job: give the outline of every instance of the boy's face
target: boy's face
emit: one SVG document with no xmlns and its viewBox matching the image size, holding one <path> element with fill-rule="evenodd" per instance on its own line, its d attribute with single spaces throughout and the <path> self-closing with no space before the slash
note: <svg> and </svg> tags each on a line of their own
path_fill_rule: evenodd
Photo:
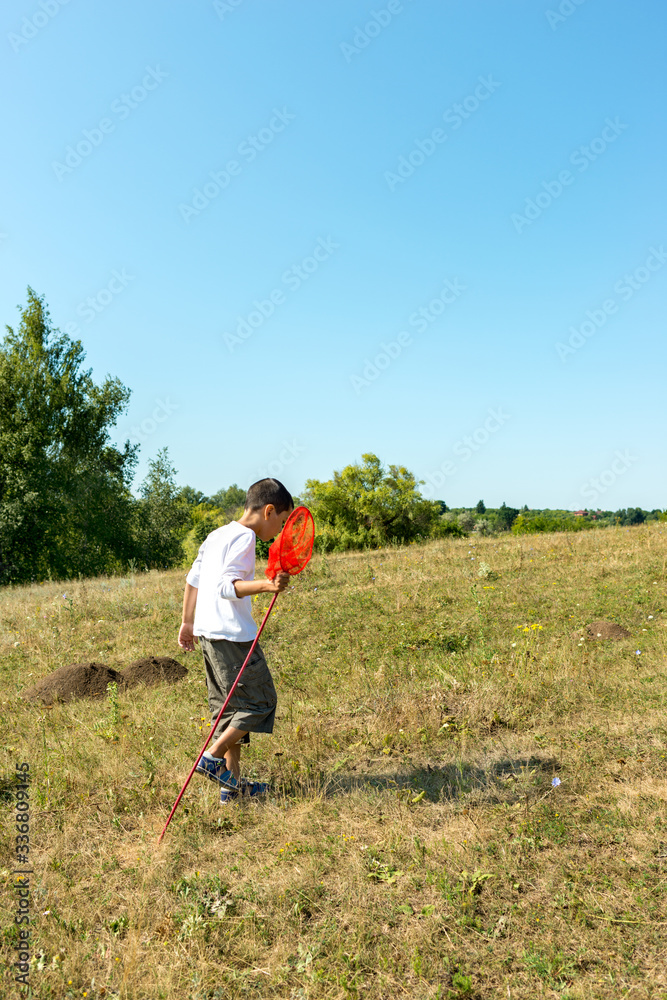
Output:
<svg viewBox="0 0 667 1000">
<path fill-rule="evenodd" d="M 278 513 L 272 504 L 268 504 L 263 509 L 260 523 L 256 532 L 259 538 L 263 541 L 269 541 L 279 534 L 287 520 L 292 510 L 288 510 Z"/>
</svg>

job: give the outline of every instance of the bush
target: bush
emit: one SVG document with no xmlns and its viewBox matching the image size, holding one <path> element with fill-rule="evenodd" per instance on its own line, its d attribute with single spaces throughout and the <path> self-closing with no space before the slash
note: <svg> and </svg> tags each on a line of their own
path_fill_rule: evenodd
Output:
<svg viewBox="0 0 667 1000">
<path fill-rule="evenodd" d="M 484 536 L 494 535 L 495 529 L 494 523 L 490 519 L 482 518 L 477 520 L 473 529 L 475 533 Z"/>
<path fill-rule="evenodd" d="M 451 537 L 467 537 L 467 533 L 455 519 L 448 521 L 444 515 L 433 528 L 430 536 L 434 538 Z"/>
<path fill-rule="evenodd" d="M 357 548 L 375 548 L 392 543 L 404 543 L 430 537 L 440 514 L 440 503 L 426 500 L 420 494 L 415 476 L 404 467 L 392 465 L 385 469 L 376 455 L 364 453 L 361 464 L 348 465 L 340 472 L 335 472 L 330 481 L 307 480 L 304 501 L 310 508 L 316 521 L 316 546 L 319 551 L 344 551 Z"/>
<path fill-rule="evenodd" d="M 476 521 L 473 515 L 469 512 L 466 511 L 459 514 L 457 518 L 458 523 L 464 532 L 468 533 L 474 529 Z"/>
<path fill-rule="evenodd" d="M 514 522 L 511 529 L 513 534 L 530 534 L 546 532 L 557 532 L 570 531 L 574 532 L 593 528 L 594 524 L 582 517 L 559 518 L 545 515 L 537 515 L 530 517 L 520 514 Z"/>
</svg>

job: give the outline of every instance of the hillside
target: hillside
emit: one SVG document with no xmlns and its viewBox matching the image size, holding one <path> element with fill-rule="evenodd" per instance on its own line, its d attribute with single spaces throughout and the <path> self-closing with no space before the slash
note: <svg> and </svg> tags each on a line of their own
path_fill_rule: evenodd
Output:
<svg viewBox="0 0 667 1000">
<path fill-rule="evenodd" d="M 183 581 L 182 570 L 3 590 L 1 594 L 2 847 L 3 895 L 2 995 L 13 995 L 16 896 L 8 888 L 15 861 L 15 765 L 29 763 L 33 997 L 56 998 L 348 998 L 591 998 L 667 996 L 665 929 L 667 922 L 666 767 L 667 525 L 659 524 L 570 533 L 445 540 L 372 552 L 317 556 L 277 605 L 262 642 L 279 691 L 278 723 L 273 736 L 255 737 L 245 754 L 246 774 L 272 782 L 268 800 L 221 807 L 213 784 L 195 776 L 160 848 L 155 841 L 206 732 L 206 697 L 200 653 L 185 655 L 176 645 Z M 121 671 L 132 661 L 149 656 L 171 656 L 188 667 L 188 677 L 173 686 L 140 687 L 101 699 L 43 706 L 21 700 L 21 692 L 63 664 L 96 661 Z M 621 624 L 630 634 L 614 642 L 581 630 L 599 620 Z M 269 601 L 258 598 L 257 617 Z"/>
</svg>

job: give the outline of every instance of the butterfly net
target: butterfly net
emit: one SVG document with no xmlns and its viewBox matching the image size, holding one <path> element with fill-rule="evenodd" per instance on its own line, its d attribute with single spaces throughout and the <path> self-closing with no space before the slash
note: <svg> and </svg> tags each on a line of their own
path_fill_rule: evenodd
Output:
<svg viewBox="0 0 667 1000">
<path fill-rule="evenodd" d="M 300 505 L 289 516 L 280 534 L 270 546 L 266 576 L 272 580 L 280 570 L 294 576 L 301 572 L 309 561 L 312 553 L 314 537 L 314 523 L 312 515 L 306 507 Z"/>
</svg>

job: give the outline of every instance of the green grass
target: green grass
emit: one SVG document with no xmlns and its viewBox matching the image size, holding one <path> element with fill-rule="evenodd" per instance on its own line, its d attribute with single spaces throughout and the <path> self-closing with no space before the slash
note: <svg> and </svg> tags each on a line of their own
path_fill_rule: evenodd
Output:
<svg viewBox="0 0 667 1000">
<path fill-rule="evenodd" d="M 269 800 L 221 807 L 213 784 L 195 776 L 161 846 L 156 839 L 207 730 L 205 686 L 200 653 L 185 655 L 176 645 L 184 576 L 183 571 L 8 589 L 0 595 L 1 840 L 4 880 L 0 996 L 19 995 L 12 981 L 15 899 L 10 890 L 14 853 L 12 778 L 17 761 L 31 763 L 32 997 L 188 998 L 411 998 L 665 998 L 667 914 L 666 529 L 652 525 L 601 532 L 460 540 L 315 559 L 277 604 L 262 641 L 279 690 L 278 719 L 274 735 L 255 737 L 244 755 L 245 773 L 273 783 Z M 171 655 L 188 665 L 189 678 L 174 687 L 143 689 L 46 708 L 22 702 L 20 691 L 63 664 L 95 659 L 118 669 L 147 655 Z M 618 621 L 632 633 L 620 642 L 580 642 L 575 631 L 595 619 Z M 257 618 L 269 601 L 255 600 Z"/>
</svg>

